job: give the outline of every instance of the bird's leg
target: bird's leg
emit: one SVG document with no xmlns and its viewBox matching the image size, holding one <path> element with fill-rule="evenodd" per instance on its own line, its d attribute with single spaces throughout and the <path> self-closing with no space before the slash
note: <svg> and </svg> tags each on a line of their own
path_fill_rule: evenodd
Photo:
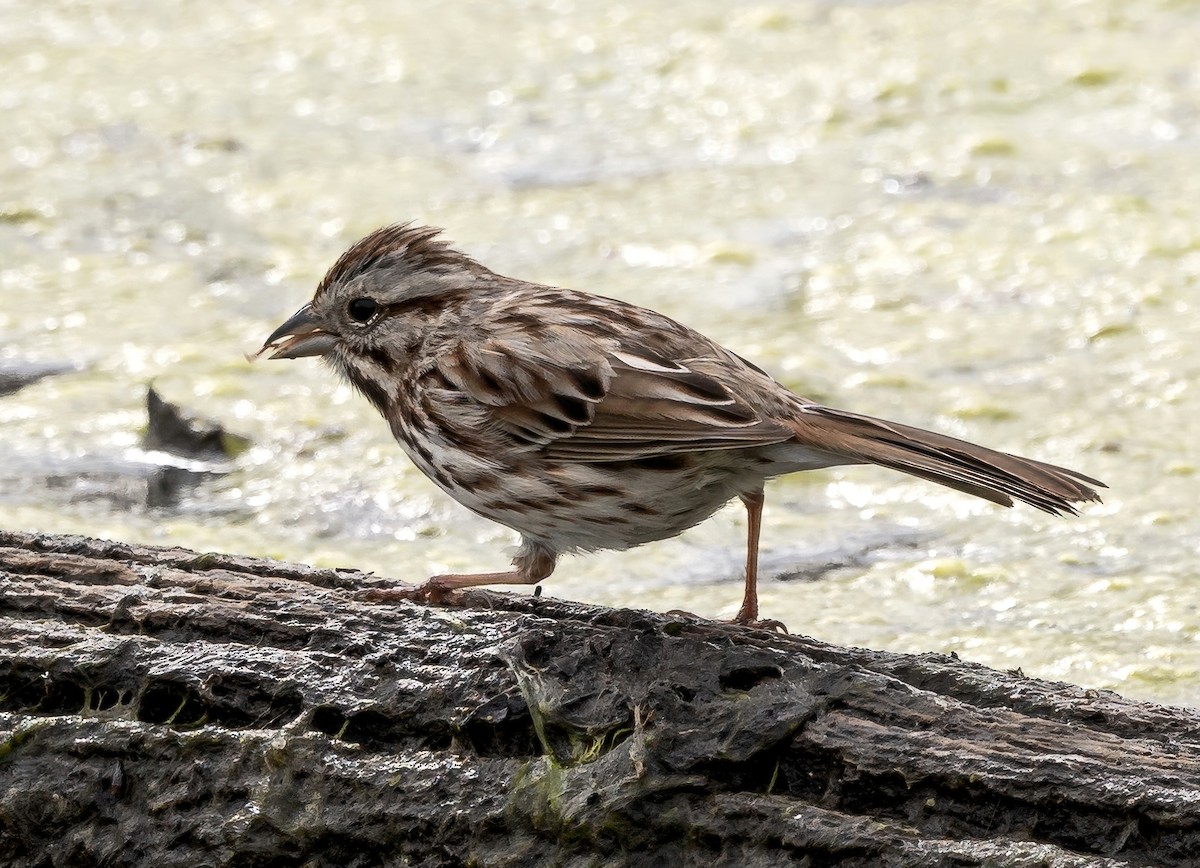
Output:
<svg viewBox="0 0 1200 868">
<path fill-rule="evenodd" d="M 785 625 L 774 619 L 759 620 L 758 613 L 757 580 L 758 556 L 762 509 L 765 499 L 762 487 L 754 491 L 739 496 L 746 508 L 748 521 L 748 534 L 745 573 L 745 586 L 743 602 L 736 616 L 732 620 L 722 622 L 788 632 Z M 666 614 L 699 620 L 699 616 L 683 610 L 670 610 Z"/>
<path fill-rule="evenodd" d="M 761 530 L 761 518 L 764 501 L 764 492 L 761 487 L 755 491 L 741 495 L 740 498 L 747 511 L 747 545 L 745 569 L 745 585 L 743 602 L 733 621 L 740 624 L 752 623 L 758 620 L 757 574 L 759 541 Z"/>
<path fill-rule="evenodd" d="M 416 588 L 402 588 L 374 589 L 365 596 L 371 602 L 385 602 L 399 599 L 408 600 L 426 600 L 432 602 L 442 602 L 452 590 L 491 584 L 536 584 L 553 573 L 557 558 L 555 554 L 539 545 L 525 542 L 513 562 L 515 570 L 466 574 L 443 574 L 433 576 Z"/>
<path fill-rule="evenodd" d="M 787 633 L 785 625 L 773 619 L 759 620 L 757 585 L 759 545 L 761 530 L 762 511 L 765 498 L 763 488 L 761 487 L 754 491 L 739 496 L 747 511 L 747 546 L 745 570 L 745 586 L 743 602 L 736 616 L 732 619 L 732 623 L 771 629 L 777 629 Z"/>
<path fill-rule="evenodd" d="M 535 584 L 551 575 L 556 565 L 556 555 L 539 545 L 526 542 L 513 560 L 514 569 L 510 571 L 470 574 L 450 574 L 434 575 L 418 589 L 430 594 L 461 588 L 490 584 Z"/>
</svg>

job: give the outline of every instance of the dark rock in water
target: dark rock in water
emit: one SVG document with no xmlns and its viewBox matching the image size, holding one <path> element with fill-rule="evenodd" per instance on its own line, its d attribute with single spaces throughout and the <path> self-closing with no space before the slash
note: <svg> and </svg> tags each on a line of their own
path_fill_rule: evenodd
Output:
<svg viewBox="0 0 1200 868">
<path fill-rule="evenodd" d="M 10 394 L 48 377 L 81 370 L 83 366 L 72 362 L 40 362 L 25 360 L 0 361 L 0 396 Z"/>
<path fill-rule="evenodd" d="M 32 453 L 17 449 L 15 444 L 0 441 L 0 501 L 12 503 L 59 503 L 75 505 L 95 501 L 119 510 L 172 509 L 184 506 L 190 493 L 200 485 L 217 479 L 232 469 L 227 459 L 248 446 L 248 439 L 225 431 L 218 423 L 188 414 L 150 389 L 147 398 L 149 422 L 143 441 L 143 449 L 117 450 L 102 446 L 83 455 L 61 456 L 49 451 Z M 193 503 L 188 508 L 205 508 Z"/>
<path fill-rule="evenodd" d="M 232 457 L 245 449 L 250 444 L 247 438 L 227 431 L 217 422 L 190 414 L 178 406 L 165 400 L 151 386 L 147 394 L 148 425 L 142 446 L 148 450 L 159 450 L 186 457 L 207 459 Z"/>
<path fill-rule="evenodd" d="M 221 475 L 212 471 L 199 471 L 184 467 L 165 465 L 157 468 L 146 478 L 146 495 L 145 506 L 152 508 L 160 507 L 167 508 L 177 506 L 185 493 L 205 481 Z"/>
</svg>

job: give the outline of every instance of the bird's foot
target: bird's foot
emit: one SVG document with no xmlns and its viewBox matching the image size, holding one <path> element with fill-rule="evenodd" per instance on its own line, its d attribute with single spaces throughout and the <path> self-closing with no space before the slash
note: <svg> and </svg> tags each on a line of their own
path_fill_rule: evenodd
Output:
<svg viewBox="0 0 1200 868">
<path fill-rule="evenodd" d="M 736 617 L 724 622 L 742 626 L 770 631 L 775 631 L 786 635 L 790 634 L 785 624 L 778 620 L 774 619 L 740 619 Z"/>
<path fill-rule="evenodd" d="M 734 625 L 779 632 L 783 634 L 789 634 L 787 627 L 780 621 L 773 619 L 744 618 L 740 614 L 731 619 L 707 619 L 694 613 L 683 610 L 674 609 L 667 611 L 666 615 L 677 617 L 696 622 L 713 621 L 717 623 Z"/>
<path fill-rule="evenodd" d="M 354 593 L 354 599 L 361 601 L 373 603 L 384 603 L 402 601 L 412 601 L 417 599 L 418 586 L 391 586 L 393 587 L 373 588 Z"/>
<path fill-rule="evenodd" d="M 737 614 L 726 623 L 788 634 L 788 630 L 782 622 L 774 619 L 760 619 L 756 589 L 753 584 L 748 583 L 746 596 Z"/>
<path fill-rule="evenodd" d="M 413 585 L 373 588 L 355 595 L 356 599 L 371 603 L 418 602 L 440 605 L 452 601 L 457 594 L 454 589 L 441 586 L 429 580 L 419 585 Z"/>
</svg>

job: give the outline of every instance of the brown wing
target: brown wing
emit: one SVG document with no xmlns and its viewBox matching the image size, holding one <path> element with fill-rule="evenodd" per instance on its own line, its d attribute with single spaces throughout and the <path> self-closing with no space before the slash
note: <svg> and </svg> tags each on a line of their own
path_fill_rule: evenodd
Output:
<svg viewBox="0 0 1200 868">
<path fill-rule="evenodd" d="M 762 416 L 719 375 L 723 371 L 736 371 L 736 357 L 719 355 L 690 359 L 669 359 L 652 350 L 626 340 L 590 336 L 573 328 L 487 340 L 475 345 L 462 344 L 437 359 L 436 372 L 443 385 L 466 396 L 480 412 L 470 414 L 488 430 L 545 457 L 583 461 L 618 461 L 673 453 L 715 450 L 783 442 L 793 436 L 792 429 Z"/>
</svg>

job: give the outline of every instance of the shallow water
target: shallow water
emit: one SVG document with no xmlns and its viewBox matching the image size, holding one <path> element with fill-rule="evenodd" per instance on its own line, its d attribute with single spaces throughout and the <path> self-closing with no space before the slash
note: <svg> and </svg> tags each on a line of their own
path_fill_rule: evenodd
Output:
<svg viewBox="0 0 1200 868">
<path fill-rule="evenodd" d="M 6 5 L 0 47 L 0 361 L 81 364 L 0 399 L 0 525 L 270 555 L 421 579 L 431 572 L 502 567 L 513 535 L 456 507 L 410 466 L 369 407 L 313 360 L 248 365 L 241 356 L 300 304 L 343 247 L 375 226 L 408 218 L 443 226 L 459 245 L 501 273 L 601 292 L 657 308 L 715 336 L 807 396 L 1077 468 L 1110 484 L 1104 503 L 1071 520 L 1003 509 L 872 467 L 816 472 L 779 481 L 767 491 L 764 613 L 827 641 L 897 650 L 931 650 L 1159 701 L 1200 703 L 1200 627 L 1196 476 L 1200 158 L 1200 21 L 1184 3 L 1115 1 L 1060 4 L 649 2 L 626 6 L 559 2 L 260 4 L 223 0 L 198 15 L 183 2 Z M 573 599 L 729 616 L 739 603 L 744 521 L 735 508 L 681 537 L 631 551 L 564 560 L 544 591 Z M 230 471 L 169 508 L 145 506 L 144 389 L 147 383 L 254 440 Z"/>
</svg>

